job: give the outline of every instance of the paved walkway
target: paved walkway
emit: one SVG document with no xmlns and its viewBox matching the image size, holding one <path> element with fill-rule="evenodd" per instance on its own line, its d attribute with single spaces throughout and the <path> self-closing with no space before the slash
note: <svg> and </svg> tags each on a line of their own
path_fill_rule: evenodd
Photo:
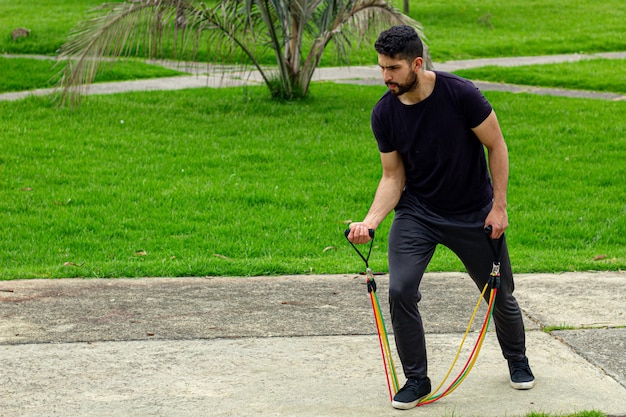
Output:
<svg viewBox="0 0 626 417">
<path fill-rule="evenodd" d="M 0 281 L 0 416 L 246 416 L 377 417 L 381 416 L 476 417 L 523 416 L 532 411 L 556 416 L 586 410 L 599 410 L 611 416 L 626 416 L 626 273 L 518 274 L 516 293 L 526 321 L 528 353 L 537 381 L 534 390 L 516 392 L 508 385 L 508 371 L 493 332 L 488 335 L 477 363 L 465 382 L 453 394 L 434 404 L 403 412 L 390 407 L 369 299 L 362 275 L 257 277 L 253 278 L 184 278 L 32 280 Z M 438 384 L 452 362 L 478 294 L 471 280 L 462 273 L 432 273 L 425 276 L 421 308 L 426 326 L 431 378 Z M 387 276 L 377 277 L 383 311 L 387 312 L 386 296 Z M 464 363 L 480 322 L 474 326 L 460 363 Z M 567 327 L 572 330 L 541 331 L 552 326 Z"/>
<path fill-rule="evenodd" d="M 258 73 L 231 68 L 225 71 L 221 68 L 210 67 L 205 64 L 190 63 L 184 64 L 162 61 L 152 61 L 150 62 L 190 73 L 194 75 L 141 80 L 92 84 L 87 91 L 91 94 L 109 94 L 130 91 L 176 90 L 180 89 L 258 84 L 263 82 Z M 578 61 L 584 59 L 626 59 L 626 52 L 614 52 L 612 53 L 586 54 L 570 54 L 546 56 L 480 59 L 435 63 L 435 68 L 444 71 L 453 71 L 457 69 L 475 68 L 488 65 L 509 66 L 530 65 Z M 604 93 L 580 90 L 573 90 L 484 82 L 477 81 L 476 85 L 483 91 L 493 90 L 546 95 L 555 95 L 569 97 L 602 99 L 607 100 L 626 100 L 626 95 L 619 93 Z M 327 80 L 346 83 L 381 85 L 380 72 L 378 66 L 352 66 L 341 68 L 319 68 L 314 75 L 314 80 Z M 0 100 L 16 100 L 33 95 L 44 95 L 52 93 L 53 89 L 42 89 L 30 91 L 0 94 Z M 41 59 L 52 59 L 52 57 L 32 56 Z M 6 57 L 15 57 L 15 55 L 2 55 Z"/>
</svg>

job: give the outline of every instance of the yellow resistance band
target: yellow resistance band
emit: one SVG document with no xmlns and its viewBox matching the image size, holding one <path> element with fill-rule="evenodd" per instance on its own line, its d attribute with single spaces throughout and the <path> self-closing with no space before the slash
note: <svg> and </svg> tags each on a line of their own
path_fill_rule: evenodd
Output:
<svg viewBox="0 0 626 417">
<path fill-rule="evenodd" d="M 428 397 L 421 401 L 418 406 L 429 404 L 434 402 L 452 393 L 463 381 L 467 376 L 473 367 L 477 359 L 488 329 L 496 293 L 497 289 L 493 288 L 491 292 L 488 311 L 480 333 L 473 350 L 464 367 L 454 381 L 445 389 L 443 393 L 437 395 L 437 392 L 442 388 L 452 372 L 460 356 L 461 352 L 488 287 L 490 287 L 488 282 L 483 289 L 479 299 L 475 306 L 460 345 L 452 363 L 444 378 L 437 388 L 430 393 Z M 371 269 L 367 267 L 367 283 L 373 310 L 386 377 L 390 397 L 391 401 L 399 388 L 397 373 L 394 364 L 383 315 L 381 310 L 380 305 L 376 292 L 376 286 Z"/>
<path fill-rule="evenodd" d="M 451 366 L 439 386 L 425 399 L 418 403 L 418 406 L 429 404 L 434 402 L 452 393 L 463 381 L 467 376 L 473 367 L 477 359 L 487 332 L 490 321 L 497 289 L 493 287 L 490 294 L 489 307 L 478 338 L 467 362 L 457 377 L 443 393 L 435 395 L 442 387 L 447 380 L 457 362 L 469 332 L 474 321 L 479 307 L 490 283 L 487 283 L 484 288 L 471 316 L 469 323 Z"/>
</svg>

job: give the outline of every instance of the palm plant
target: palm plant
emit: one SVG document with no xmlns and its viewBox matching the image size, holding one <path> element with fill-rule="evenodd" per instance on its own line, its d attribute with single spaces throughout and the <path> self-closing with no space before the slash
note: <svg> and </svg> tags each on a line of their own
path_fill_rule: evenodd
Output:
<svg viewBox="0 0 626 417">
<path fill-rule="evenodd" d="M 122 2 L 104 4 L 91 11 L 92 15 L 77 25 L 58 53 L 63 66 L 59 74 L 59 83 L 62 88 L 62 102 L 78 99 L 83 88 L 93 80 L 101 63 L 106 60 L 132 55 L 179 59 L 190 54 L 192 59 L 197 59 L 199 52 L 206 46 L 207 61 L 218 64 L 238 62 L 252 66 L 261 76 L 273 96 L 288 99 L 306 95 L 314 72 L 319 64 L 326 46 L 332 41 L 341 60 L 346 63 L 349 52 L 362 41 L 371 40 L 378 31 L 393 24 L 409 24 L 422 33 L 419 24 L 393 7 L 388 0 L 220 0 L 211 7 L 199 0 L 130 0 Z M 277 65 L 267 66 L 262 64 L 270 51 Z"/>
</svg>

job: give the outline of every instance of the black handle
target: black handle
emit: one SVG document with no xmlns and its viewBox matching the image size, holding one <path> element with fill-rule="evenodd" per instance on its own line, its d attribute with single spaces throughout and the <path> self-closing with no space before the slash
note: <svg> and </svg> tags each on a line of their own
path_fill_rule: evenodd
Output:
<svg viewBox="0 0 626 417">
<path fill-rule="evenodd" d="M 350 244 L 357 253 L 363 260 L 365 262 L 366 268 L 366 272 L 369 268 L 369 260 L 373 246 L 374 240 L 375 230 L 373 229 L 368 229 L 369 235 L 371 238 L 368 252 L 367 257 L 364 256 L 355 245 L 353 242 L 348 239 L 348 238 L 350 231 L 351 230 L 347 229 L 344 232 L 346 238 Z"/>
<path fill-rule="evenodd" d="M 375 236 L 375 229 L 368 229 L 369 235 L 372 240 Z M 347 238 L 350 232 L 350 229 L 346 229 L 344 232 L 344 233 L 346 237 Z"/>
<path fill-rule="evenodd" d="M 488 225 L 484 230 L 486 237 L 493 252 L 495 258 L 494 263 L 500 264 L 500 254 L 503 242 L 503 234 L 500 238 L 496 239 L 497 243 L 496 246 L 491 238 L 492 229 L 493 231 L 492 225 Z"/>
</svg>

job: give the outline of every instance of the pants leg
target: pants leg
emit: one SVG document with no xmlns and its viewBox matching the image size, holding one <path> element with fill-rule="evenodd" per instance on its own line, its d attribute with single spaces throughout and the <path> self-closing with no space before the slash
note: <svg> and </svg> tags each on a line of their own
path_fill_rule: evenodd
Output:
<svg viewBox="0 0 626 417">
<path fill-rule="evenodd" d="M 443 217 L 433 212 L 405 193 L 396 208 L 394 220 L 389 235 L 389 299 L 393 330 L 399 357 L 402 363 L 404 373 L 407 378 L 422 378 L 427 376 L 427 356 L 424 331 L 418 304 L 421 299 L 419 288 L 423 275 L 435 251 L 437 244 L 443 244 L 451 249 L 463 262 L 469 274 L 481 290 L 490 277 L 491 269 L 494 258 L 493 253 L 484 234 L 483 226 L 490 207 L 467 215 Z M 514 287 L 513 278 L 506 243 L 503 243 L 501 257 L 501 285 L 498 291 L 493 316 L 499 341 L 505 358 L 512 360 L 519 360 L 525 358 L 525 339 L 523 322 L 519 306 L 512 294 Z"/>
<path fill-rule="evenodd" d="M 436 247 L 436 239 L 429 235 L 427 228 L 414 216 L 397 211 L 389 235 L 389 248 L 388 257 L 390 278 L 389 285 L 389 299 L 392 324 L 398 354 L 402 364 L 404 373 L 407 378 L 425 378 L 427 374 L 427 355 L 424 331 L 421 317 L 418 307 L 418 303 L 421 299 L 419 286 L 425 270 L 433 255 Z"/>
<path fill-rule="evenodd" d="M 496 297 L 493 314 L 497 337 L 505 359 L 517 361 L 525 358 L 525 336 L 523 319 L 518 303 L 513 295 L 514 283 L 506 240 L 502 244 L 500 260 L 500 285 Z M 462 261 L 468 273 L 478 287 L 482 291 L 490 276 L 494 259 L 494 254 L 484 233 L 483 227 L 484 218 L 474 226 L 453 225 L 450 233 L 444 233 L 446 237 L 442 243 L 453 251 Z M 488 292 L 484 297 L 488 301 Z"/>
</svg>

